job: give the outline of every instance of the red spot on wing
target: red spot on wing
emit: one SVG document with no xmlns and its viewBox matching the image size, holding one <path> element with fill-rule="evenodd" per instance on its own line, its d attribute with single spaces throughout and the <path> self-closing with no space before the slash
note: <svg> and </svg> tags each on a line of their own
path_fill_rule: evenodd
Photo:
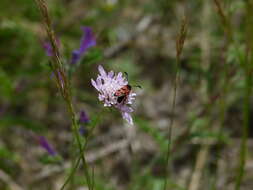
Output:
<svg viewBox="0 0 253 190">
<path fill-rule="evenodd" d="M 132 88 L 128 86 L 130 85 L 125 85 L 127 86 L 124 86 L 118 90 L 116 91 L 114 95 L 117 96 L 124 96 L 122 95 L 126 96 L 130 94 L 131 89 Z"/>
</svg>

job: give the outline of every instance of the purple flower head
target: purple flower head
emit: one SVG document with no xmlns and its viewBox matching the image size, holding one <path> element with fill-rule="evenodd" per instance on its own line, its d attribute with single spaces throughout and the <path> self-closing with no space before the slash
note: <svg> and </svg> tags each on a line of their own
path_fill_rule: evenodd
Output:
<svg viewBox="0 0 253 190">
<path fill-rule="evenodd" d="M 51 42 L 44 42 L 43 45 L 44 50 L 45 49 L 47 56 L 53 56 L 53 52 L 52 47 L 50 43 Z"/>
<path fill-rule="evenodd" d="M 85 124 L 87 124 L 89 122 L 89 118 L 87 114 L 83 109 L 80 113 L 80 120 L 79 118 L 80 123 Z"/>
<path fill-rule="evenodd" d="M 51 146 L 47 140 L 44 136 L 39 136 L 38 139 L 38 141 L 41 147 L 45 149 L 51 156 L 55 156 L 56 154 L 56 153 L 52 146 Z"/>
<path fill-rule="evenodd" d="M 104 103 L 104 107 L 110 107 L 112 106 L 116 108 L 121 112 L 123 119 L 125 119 L 129 124 L 133 125 L 133 121 L 131 116 L 130 113 L 134 111 L 133 110 L 130 106 L 135 98 L 136 94 L 131 91 L 124 101 L 118 102 L 117 100 L 118 96 L 115 96 L 115 92 L 123 87 L 128 84 L 128 81 L 127 81 L 120 71 L 118 74 L 114 74 L 113 70 L 108 73 L 104 70 L 104 68 L 100 65 L 98 69 L 100 73 L 95 82 L 92 78 L 91 81 L 92 85 L 94 86 L 99 93 L 99 97 L 98 95 L 99 100 L 103 102 Z"/>
<path fill-rule="evenodd" d="M 50 42 L 48 41 L 47 41 L 43 43 L 42 46 L 45 50 L 47 55 L 48 57 L 49 55 L 49 57 L 54 55 L 53 50 L 53 49 Z M 58 48 L 60 46 L 60 42 L 59 38 L 56 38 L 56 44 Z"/>
<path fill-rule="evenodd" d="M 80 59 L 85 52 L 91 47 L 96 45 L 96 40 L 94 36 L 90 27 L 81 27 L 82 31 L 83 31 L 83 35 L 81 39 L 80 48 L 73 51 L 72 53 L 71 64 L 76 64 Z"/>
<path fill-rule="evenodd" d="M 88 116 L 86 112 L 83 110 L 80 112 L 79 121 L 81 125 L 79 129 L 79 132 L 83 135 L 87 133 L 87 130 L 85 125 L 90 121 Z"/>
</svg>

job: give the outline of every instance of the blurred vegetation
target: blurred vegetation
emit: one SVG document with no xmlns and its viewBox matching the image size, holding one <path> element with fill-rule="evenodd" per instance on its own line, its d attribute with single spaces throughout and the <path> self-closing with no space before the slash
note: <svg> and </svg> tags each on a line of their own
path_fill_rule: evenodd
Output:
<svg viewBox="0 0 253 190">
<path fill-rule="evenodd" d="M 132 190 L 143 189 L 164 190 L 164 180 L 168 179 L 167 189 L 178 190 L 227 190 L 234 189 L 249 190 L 253 188 L 252 171 L 253 154 L 249 151 L 252 147 L 252 92 L 253 11 L 253 4 L 251 0 L 246 1 L 212 0 L 208 1 L 194 0 L 189 1 L 149 0 L 47 0 L 54 29 L 60 41 L 60 50 L 71 81 L 74 106 L 78 112 L 85 110 L 91 119 L 90 123 L 84 126 L 87 130 L 81 140 L 87 140 L 87 135 L 91 135 L 85 153 L 91 174 L 94 170 L 94 189 L 99 190 L 127 189 Z M 64 102 L 58 91 L 49 66 L 50 60 L 43 48 L 43 43 L 48 40 L 43 27 L 41 16 L 34 0 L 1 0 L 0 5 L 0 168 L 0 190 L 36 189 L 41 190 L 59 189 L 71 172 L 72 153 L 78 155 L 72 143 L 71 124 Z M 138 95 L 134 107 L 134 127 L 129 127 L 118 112 L 111 109 L 105 109 L 97 97 L 97 93 L 91 85 L 90 79 L 97 76 L 97 66 L 102 63 L 106 70 L 127 72 L 131 84 L 141 85 L 142 89 L 134 89 Z M 72 50 L 79 48 L 82 33 L 80 26 L 90 26 L 96 37 L 97 45 L 89 50 L 78 64 L 72 66 L 69 62 Z M 188 21 L 187 34 L 179 66 L 179 79 L 177 85 L 175 110 L 172 106 L 177 65 L 176 50 L 176 41 L 184 15 Z M 66 189 L 83 189 L 87 186 L 81 166 Z M 50 156 L 38 142 L 38 136 L 45 136 L 57 152 L 57 156 Z M 169 169 L 166 161 L 168 142 L 171 148 Z M 171 120 L 174 120 L 171 143 L 168 136 Z M 168 167 L 169 175 L 165 175 Z"/>
</svg>

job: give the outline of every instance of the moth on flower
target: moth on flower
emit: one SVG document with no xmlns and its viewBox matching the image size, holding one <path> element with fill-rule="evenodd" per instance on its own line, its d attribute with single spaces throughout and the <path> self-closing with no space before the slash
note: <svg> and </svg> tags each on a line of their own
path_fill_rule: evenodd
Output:
<svg viewBox="0 0 253 190">
<path fill-rule="evenodd" d="M 123 119 L 125 119 L 129 124 L 133 125 L 133 120 L 130 114 L 133 110 L 134 109 L 129 106 L 132 105 L 134 100 L 135 100 L 136 94 L 132 92 L 132 87 L 128 84 L 128 80 L 124 77 L 122 73 L 120 72 L 117 74 L 112 71 L 111 71 L 107 73 L 101 65 L 99 65 L 98 70 L 99 70 L 99 74 L 96 80 L 91 79 L 92 84 L 96 89 L 99 93 L 98 99 L 104 103 L 104 107 L 114 107 L 120 111 L 122 115 Z"/>
</svg>

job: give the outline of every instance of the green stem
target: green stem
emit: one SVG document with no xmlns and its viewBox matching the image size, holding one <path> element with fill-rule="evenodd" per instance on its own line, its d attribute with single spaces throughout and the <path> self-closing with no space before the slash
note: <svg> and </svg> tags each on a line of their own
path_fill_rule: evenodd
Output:
<svg viewBox="0 0 253 190">
<path fill-rule="evenodd" d="M 177 54 L 176 57 L 176 71 L 174 85 L 173 93 L 174 91 L 172 102 L 172 115 L 174 115 L 174 112 L 176 103 L 177 91 L 180 75 L 180 68 L 179 70 L 180 64 L 180 58 L 183 48 L 183 47 L 187 32 L 187 19 L 185 16 L 184 19 L 182 21 L 180 30 L 176 43 Z M 171 152 L 172 136 L 174 120 L 174 116 L 172 116 L 171 121 L 169 126 L 168 137 L 167 153 L 166 158 L 166 170 L 165 177 L 164 190 L 168 189 L 167 188 L 169 174 L 169 170 L 171 167 L 170 160 Z"/>
<path fill-rule="evenodd" d="M 238 174 L 236 178 L 236 181 L 235 190 L 239 190 L 241 185 L 242 180 L 244 173 L 245 164 L 247 153 L 247 146 L 248 130 L 249 126 L 250 110 L 250 102 L 251 90 L 252 78 L 251 76 L 247 76 L 245 80 L 245 95 L 244 99 L 243 120 L 243 134 L 242 141 L 240 147 L 240 159 L 239 163 Z M 248 73 L 247 75 L 249 75 Z"/>
<path fill-rule="evenodd" d="M 101 119 L 101 115 L 102 117 L 103 113 L 99 113 L 101 114 L 98 114 L 98 118 L 93 119 L 95 120 L 95 121 L 93 125 L 92 124 L 91 129 L 88 136 L 87 137 L 82 149 L 81 153 L 73 168 L 72 169 L 71 173 L 70 174 L 62 186 L 60 190 L 64 190 L 64 189 L 66 186 L 72 179 L 75 173 L 78 168 L 79 165 L 82 158 L 82 156 L 85 150 L 86 150 L 87 144 L 93 133 L 93 131 L 97 125 L 100 121 Z M 91 187 L 92 190 L 94 188 L 93 184 L 95 183 L 92 183 L 91 185 L 92 189 Z"/>
<path fill-rule="evenodd" d="M 252 11 L 253 5 L 252 1 L 246 1 L 246 29 L 245 33 L 246 43 L 246 53 L 244 65 L 244 70 L 245 78 L 244 82 L 245 82 L 244 93 L 244 97 L 243 118 L 243 124 L 242 135 L 242 139 L 240 147 L 240 157 L 238 170 L 236 178 L 235 189 L 236 190 L 240 190 L 241 185 L 245 170 L 245 165 L 247 154 L 247 142 L 249 130 L 250 114 L 250 100 L 252 92 L 252 80 L 253 57 L 252 53 L 253 49 L 253 40 L 252 35 L 253 29 L 252 25 L 253 17 Z"/>
<path fill-rule="evenodd" d="M 56 39 L 54 33 L 52 29 L 50 15 L 49 17 L 48 8 L 46 2 L 43 0 L 36 0 L 36 2 L 40 10 L 44 23 L 45 28 L 53 50 L 53 53 L 51 67 L 57 80 L 57 87 L 58 87 L 61 94 L 67 105 L 67 107 L 71 117 L 72 127 L 73 136 L 77 142 L 80 154 L 84 169 L 85 176 L 89 190 L 92 190 L 92 186 L 88 169 L 88 166 L 85 159 L 82 149 L 82 145 L 79 134 L 78 127 L 78 123 L 76 119 L 76 115 L 73 106 L 72 102 L 71 91 L 70 82 L 66 74 L 65 70 L 61 61 L 59 50 L 57 46 Z"/>
<path fill-rule="evenodd" d="M 71 97 L 69 93 L 66 99 L 66 103 L 67 101 L 69 111 L 71 115 L 72 124 L 72 128 L 75 138 L 77 142 L 81 159 L 83 163 L 84 170 L 85 176 L 89 190 L 92 190 L 92 186 L 90 177 L 88 169 L 88 166 L 84 155 L 84 151 L 82 147 L 82 145 L 79 134 L 78 128 L 78 124 L 76 119 L 75 114 L 71 100 Z"/>
<path fill-rule="evenodd" d="M 61 188 L 60 189 L 60 190 L 64 190 L 66 186 L 70 181 L 71 180 L 72 180 L 75 173 L 79 166 L 81 159 L 81 158 L 80 156 L 74 165 L 74 168 L 73 166 L 69 176 L 65 181 Z"/>
</svg>

